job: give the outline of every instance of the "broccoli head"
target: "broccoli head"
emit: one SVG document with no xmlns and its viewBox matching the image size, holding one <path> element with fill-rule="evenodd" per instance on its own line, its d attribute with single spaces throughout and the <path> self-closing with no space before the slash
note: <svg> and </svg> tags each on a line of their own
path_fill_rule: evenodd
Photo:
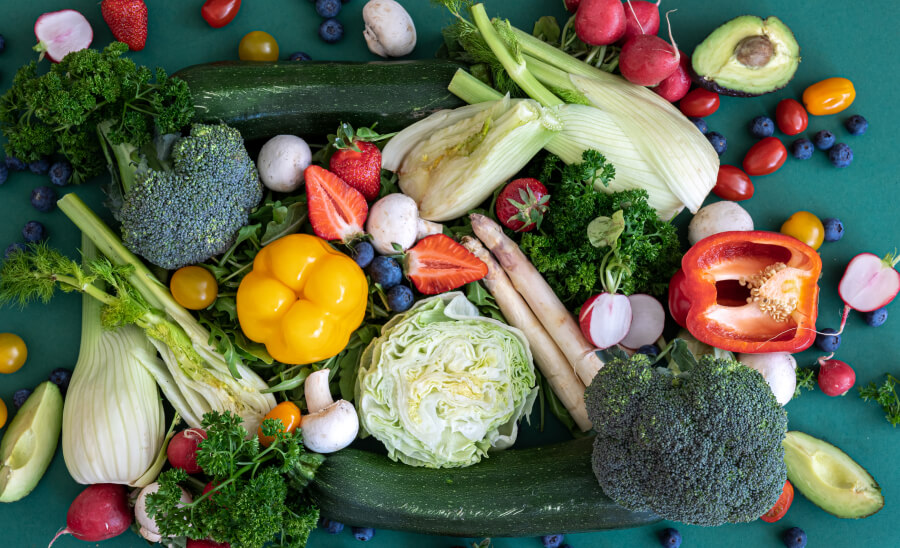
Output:
<svg viewBox="0 0 900 548">
<path fill-rule="evenodd" d="M 245 148 L 239 131 L 226 125 L 196 125 L 191 128 L 190 135 L 175 140 L 168 158 L 163 153 L 154 159 L 152 153 L 139 164 L 122 160 L 132 151 L 122 150 L 121 145 L 111 145 L 118 160 L 119 179 L 123 184 L 120 207 L 116 215 L 122 224 L 123 241 L 130 250 L 162 268 L 171 269 L 202 262 L 210 257 L 224 252 L 232 245 L 240 228 L 247 224 L 249 212 L 262 199 L 262 189 L 256 168 Z"/>
<path fill-rule="evenodd" d="M 786 477 L 782 443 L 787 427 L 787 417 L 760 373 L 732 359 L 707 355 L 696 361 L 677 339 L 681 355 L 689 357 L 667 367 L 657 367 L 644 355 L 620 356 L 608 362 L 596 375 L 586 393 L 587 408 L 597 434 L 592 458 L 594 471 L 604 492 L 622 506 L 637 511 L 651 511 L 666 519 L 697 525 L 714 526 L 729 522 L 745 522 L 757 519 L 771 508 L 781 493 Z"/>
</svg>

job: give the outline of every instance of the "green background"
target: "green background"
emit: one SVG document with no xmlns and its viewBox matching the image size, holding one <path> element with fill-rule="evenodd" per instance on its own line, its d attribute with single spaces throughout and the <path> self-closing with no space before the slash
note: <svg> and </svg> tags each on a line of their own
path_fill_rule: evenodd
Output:
<svg viewBox="0 0 900 548">
<path fill-rule="evenodd" d="M 664 0 L 663 9 L 679 9 L 671 18 L 680 48 L 688 52 L 721 22 L 740 14 L 777 15 L 792 28 L 802 48 L 803 61 L 793 82 L 784 90 L 756 99 L 722 98 L 722 108 L 707 119 L 710 128 L 727 136 L 729 145 L 722 162 L 738 165 L 752 141 L 745 127 L 755 115 L 773 115 L 776 102 L 787 97 L 799 99 L 804 87 L 826 77 L 845 76 L 854 81 L 859 95 L 850 110 L 834 116 L 812 117 L 806 136 L 827 128 L 854 149 L 855 161 L 848 169 L 834 169 L 821 151 L 803 163 L 792 158 L 777 173 L 754 179 L 757 194 L 744 204 L 760 229 L 776 230 L 796 210 L 810 210 L 821 218 L 840 217 L 847 231 L 841 242 L 824 244 L 819 327 L 838 327 L 841 304 L 835 288 L 846 264 L 857 252 L 870 251 L 883 256 L 900 243 L 900 183 L 897 173 L 898 85 L 895 28 L 900 6 L 892 0 L 849 2 L 834 0 L 760 1 Z M 868 468 L 884 489 L 887 505 L 878 515 L 859 521 L 838 519 L 818 509 L 799 494 L 785 519 L 775 524 L 755 523 L 709 528 L 677 526 L 684 536 L 684 546 L 782 546 L 778 536 L 786 528 L 799 525 L 809 533 L 809 546 L 852 546 L 881 547 L 895 545 L 898 510 L 900 432 L 889 425 L 875 405 L 861 402 L 854 389 L 844 398 L 828 398 L 820 392 L 808 393 L 788 405 L 791 427 L 831 441 Z M 239 39 L 251 30 L 265 30 L 277 37 L 283 58 L 300 49 L 320 60 L 373 60 L 362 39 L 361 0 L 350 0 L 340 17 L 347 35 L 339 45 L 326 45 L 317 36 L 318 17 L 308 0 L 245 1 L 237 18 L 226 28 L 213 30 L 200 19 L 200 0 L 151 0 L 147 49 L 132 56 L 139 63 L 162 66 L 171 71 L 196 63 L 236 58 Z M 55 367 L 73 367 L 78 352 L 80 296 L 60 294 L 50 305 L 0 310 L 0 332 L 17 332 L 28 343 L 29 360 L 18 373 L 0 376 L 0 396 L 10 407 L 13 391 L 38 384 Z M 60 451 L 35 491 L 21 502 L 0 505 L 0 545 L 14 547 L 44 546 L 65 521 L 66 508 L 81 488 L 69 478 Z M 94 46 L 101 47 L 112 39 L 95 0 L 2 0 L 0 31 L 7 39 L 7 51 L 0 56 L 0 90 L 6 89 L 16 68 L 34 56 L 32 25 L 41 12 L 70 8 L 83 12 L 95 27 Z M 39 213 L 30 206 L 29 193 L 34 187 L 48 183 L 46 177 L 14 172 L 0 191 L 0 248 L 22 239 L 21 228 L 28 220 L 38 220 L 47 226 L 52 244 L 74 254 L 80 236 L 60 212 Z M 900 373 L 900 346 L 896 341 L 900 311 L 895 304 L 888 309 L 896 316 L 881 328 L 866 328 L 860 315 L 852 313 L 837 357 L 854 366 L 859 384 L 881 380 L 883 372 Z M 413 57 L 429 58 L 440 44 L 438 30 L 450 18 L 424 0 L 404 0 L 420 35 Z M 516 26 L 527 29 L 539 14 L 563 15 L 562 0 L 488 0 L 488 14 L 508 16 Z M 657 546 L 655 535 L 666 523 L 639 529 L 566 536 L 571 546 Z M 450 546 L 463 543 L 463 539 L 427 537 L 379 530 L 369 546 Z M 348 527 L 340 536 L 315 532 L 309 546 L 356 546 Z M 872 125 L 864 137 L 851 137 L 841 125 L 844 118 L 855 113 L 866 115 Z M 566 437 L 555 422 L 543 434 L 526 426 L 522 444 L 544 443 Z M 76 189 L 94 207 L 101 207 L 98 180 Z M 129 533 L 101 544 L 110 548 L 145 545 L 139 538 Z M 539 539 L 495 539 L 494 546 L 541 546 Z M 812 365 L 817 353 L 809 351 L 797 356 L 800 365 Z M 86 545 L 68 536 L 56 543 L 61 548 Z"/>
</svg>

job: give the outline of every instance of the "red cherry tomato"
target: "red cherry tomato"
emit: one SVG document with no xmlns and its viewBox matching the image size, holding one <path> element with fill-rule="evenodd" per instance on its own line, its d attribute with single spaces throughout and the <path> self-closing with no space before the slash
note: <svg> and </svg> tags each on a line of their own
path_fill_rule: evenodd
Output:
<svg viewBox="0 0 900 548">
<path fill-rule="evenodd" d="M 749 176 L 740 169 L 734 166 L 722 164 L 719 169 L 716 184 L 713 191 L 717 196 L 725 200 L 736 201 L 740 201 L 748 199 L 752 197 L 754 192 L 754 187 Z"/>
<path fill-rule="evenodd" d="M 719 107 L 720 102 L 719 95 L 715 93 L 702 88 L 697 88 L 687 93 L 680 101 L 679 108 L 687 117 L 696 117 L 701 118 L 713 114 Z"/>
<path fill-rule="evenodd" d="M 241 4 L 241 0 L 206 0 L 202 7 L 201 12 L 203 18 L 212 28 L 220 28 L 229 24 L 237 14 Z"/>
<path fill-rule="evenodd" d="M 806 111 L 802 105 L 797 101 L 792 99 L 784 99 L 777 104 L 776 111 L 776 122 L 780 131 L 788 136 L 796 135 L 806 130 L 808 123 L 808 116 Z"/>
<path fill-rule="evenodd" d="M 744 158 L 742 165 L 743 169 L 748 175 L 753 176 L 768 175 L 778 170 L 784 163 L 787 157 L 787 150 L 778 138 L 774 137 L 766 137 L 758 142 L 749 149 Z"/>
<path fill-rule="evenodd" d="M 680 268 L 670 280 L 668 298 L 669 312 L 672 317 L 679 326 L 686 328 L 686 318 L 691 307 L 691 302 L 686 296 L 684 286 L 687 281 L 684 271 Z"/>
<path fill-rule="evenodd" d="M 782 493 L 774 505 L 767 513 L 760 517 L 760 519 L 766 522 L 771 523 L 778 521 L 785 515 L 792 503 L 794 496 L 794 490 L 792 484 L 786 480 Z"/>
</svg>

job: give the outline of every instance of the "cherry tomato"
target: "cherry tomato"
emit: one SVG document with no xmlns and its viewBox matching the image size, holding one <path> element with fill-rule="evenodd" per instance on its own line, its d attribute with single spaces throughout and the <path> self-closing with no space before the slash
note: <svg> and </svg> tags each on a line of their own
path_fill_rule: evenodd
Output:
<svg viewBox="0 0 900 548">
<path fill-rule="evenodd" d="M 278 60 L 279 50 L 276 40 L 273 36 L 263 31 L 252 31 L 243 37 L 239 45 L 239 57 L 241 60 L 258 61 L 274 61 Z"/>
<path fill-rule="evenodd" d="M 293 402 L 287 401 L 279 404 L 265 415 L 264 419 L 280 419 L 285 428 L 284 431 L 290 433 L 294 432 L 301 422 L 301 411 Z M 263 435 L 261 425 L 258 429 L 258 435 L 260 442 L 263 446 L 269 446 L 276 438 Z"/>
<path fill-rule="evenodd" d="M 176 301 L 184 307 L 191 310 L 201 310 L 206 308 L 216 300 L 218 290 L 218 286 L 214 276 L 209 270 L 199 266 L 187 266 L 179 269 L 173 274 L 170 280 L 170 290 Z"/>
<path fill-rule="evenodd" d="M 805 211 L 798 211 L 786 220 L 781 227 L 780 232 L 793 237 L 808 245 L 814 249 L 818 249 L 824 241 L 824 235 L 825 231 L 822 222 L 812 213 Z"/>
<path fill-rule="evenodd" d="M 25 342 L 17 335 L 10 333 L 0 333 L 0 373 L 4 373 L 9 374 L 18 371 L 23 365 L 27 358 L 27 348 Z"/>
<path fill-rule="evenodd" d="M 818 82 L 810 86 L 803 92 L 802 101 L 809 114 L 818 115 L 834 114 L 843 111 L 853 103 L 856 93 L 852 82 L 845 78 L 833 77 Z"/>
<path fill-rule="evenodd" d="M 4 401 L 0 398 L 0 427 L 2 429 L 6 422 L 8 416 L 8 412 L 7 407 Z"/>
<path fill-rule="evenodd" d="M 701 118 L 713 114 L 719 108 L 720 102 L 719 95 L 715 93 L 702 88 L 697 88 L 687 93 L 680 101 L 679 108 L 686 116 Z"/>
<path fill-rule="evenodd" d="M 201 14 L 205 21 L 213 28 L 220 28 L 229 24 L 237 14 L 240 8 L 241 0 L 206 0 L 201 9 Z"/>
<path fill-rule="evenodd" d="M 839 360 L 819 358 L 820 369 L 817 378 L 819 387 L 827 396 L 843 396 L 854 385 L 856 378 L 854 370 L 845 362 Z"/>
<path fill-rule="evenodd" d="M 686 327 L 686 318 L 691 307 L 691 301 L 687 299 L 684 287 L 687 281 L 686 276 L 683 270 L 679 269 L 671 279 L 669 285 L 668 302 L 670 314 L 677 324 L 682 327 Z"/>
<path fill-rule="evenodd" d="M 754 187 L 748 175 L 738 168 L 734 166 L 722 164 L 719 169 L 716 184 L 713 191 L 717 196 L 725 200 L 736 201 L 740 201 L 748 199 L 752 197 L 754 192 Z"/>
<path fill-rule="evenodd" d="M 743 160 L 742 166 L 744 171 L 751 176 L 767 175 L 776 172 L 784 163 L 788 154 L 786 149 L 779 139 L 775 137 L 767 137 L 759 141 L 748 150 Z"/>
<path fill-rule="evenodd" d="M 796 135 L 806 130 L 808 123 L 808 116 L 806 111 L 802 105 L 797 101 L 793 99 L 784 99 L 777 104 L 776 111 L 776 122 L 780 131 L 788 136 Z"/>
<path fill-rule="evenodd" d="M 794 496 L 794 490 L 792 484 L 786 480 L 781 495 L 774 505 L 767 513 L 760 517 L 760 519 L 766 522 L 771 523 L 778 521 L 785 515 L 792 503 Z"/>
</svg>

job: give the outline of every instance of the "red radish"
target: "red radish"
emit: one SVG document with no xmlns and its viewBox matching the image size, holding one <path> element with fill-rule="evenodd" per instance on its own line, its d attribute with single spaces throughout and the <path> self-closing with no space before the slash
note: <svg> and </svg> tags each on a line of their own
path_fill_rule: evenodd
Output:
<svg viewBox="0 0 900 548">
<path fill-rule="evenodd" d="M 627 335 L 621 340 L 620 345 L 629 349 L 636 349 L 642 346 L 655 343 L 662 334 L 665 322 L 665 311 L 661 303 L 654 297 L 644 294 L 635 294 L 628 296 L 631 310 L 632 318 Z"/>
<path fill-rule="evenodd" d="M 650 88 L 655 92 L 667 100 L 673 103 L 680 100 L 687 94 L 690 89 L 691 84 L 690 67 L 690 57 L 679 51 L 681 58 L 679 62 L 678 67 L 672 74 L 663 80 L 655 87 Z"/>
<path fill-rule="evenodd" d="M 895 256 L 891 254 L 882 259 L 872 253 L 861 253 L 852 259 L 847 266 L 838 287 L 839 294 L 847 306 L 860 312 L 869 312 L 885 306 L 893 300 L 900 290 L 900 273 L 894 268 L 900 259 L 900 255 Z"/>
<path fill-rule="evenodd" d="M 623 37 L 626 29 L 626 19 L 624 7 L 620 0 L 581 0 L 575 16 L 574 28 L 578 37 L 587 44 L 596 46 L 613 44 Z"/>
<path fill-rule="evenodd" d="M 580 328 L 585 337 L 597 348 L 604 349 L 615 345 L 624 339 L 628 333 L 632 322 L 632 313 L 630 301 L 625 295 L 608 293 L 604 292 L 589 298 L 582 307 L 579 317 Z"/>
<path fill-rule="evenodd" d="M 671 26 L 669 23 L 669 33 L 671 45 L 655 35 L 638 35 L 626 42 L 622 48 L 619 59 L 620 72 L 627 80 L 637 85 L 650 86 L 655 86 L 675 72 L 679 66 L 681 55 L 673 38 Z"/>
<path fill-rule="evenodd" d="M 567 10 L 571 13 L 576 13 L 582 0 L 564 0 L 565 6 Z"/>
<path fill-rule="evenodd" d="M 69 53 L 90 47 L 93 37 L 93 32 L 89 22 L 82 14 L 75 10 L 67 9 L 60 11 L 45 13 L 38 18 L 34 26 L 34 32 L 39 42 L 35 49 L 48 57 L 54 62 L 59 62 Z"/>
<path fill-rule="evenodd" d="M 635 36 L 643 34 L 652 35 L 656 35 L 659 30 L 660 24 L 659 5 L 662 0 L 659 0 L 655 3 L 643 0 L 626 0 L 624 8 L 626 19 L 626 29 L 622 40 L 627 41 Z"/>
<path fill-rule="evenodd" d="M 196 459 L 199 443 L 207 438 L 206 432 L 202 429 L 198 428 L 191 428 L 179 432 L 172 438 L 167 448 L 167 455 L 169 462 L 173 467 L 182 469 L 189 474 L 196 474 L 203 471 L 197 464 Z"/>
<path fill-rule="evenodd" d="M 854 385 L 856 378 L 854 370 L 846 363 L 840 360 L 828 359 L 823 357 L 819 359 L 820 368 L 817 377 L 819 386 L 824 393 L 829 396 L 842 396 Z"/>
<path fill-rule="evenodd" d="M 218 543 L 210 539 L 197 540 L 193 539 L 188 539 L 186 544 L 186 548 L 230 548 L 230 543 Z"/>
<path fill-rule="evenodd" d="M 70 534 L 83 541 L 95 542 L 113 538 L 129 529 L 133 520 L 132 512 L 128 504 L 128 496 L 125 486 L 114 484 L 95 484 L 87 487 L 76 497 L 70 506 L 67 515 L 67 527 L 59 532 L 52 540 L 48 548 L 61 536 L 65 534 Z"/>
</svg>

